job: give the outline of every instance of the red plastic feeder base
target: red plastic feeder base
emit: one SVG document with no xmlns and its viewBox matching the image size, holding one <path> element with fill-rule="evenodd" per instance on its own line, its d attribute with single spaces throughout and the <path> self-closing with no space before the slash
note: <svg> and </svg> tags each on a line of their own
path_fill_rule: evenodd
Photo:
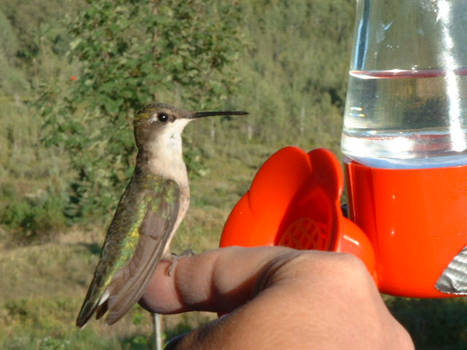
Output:
<svg viewBox="0 0 467 350">
<path fill-rule="evenodd" d="M 343 216 L 340 205 L 340 199 L 344 185 L 342 169 L 337 159 L 330 151 L 320 148 L 307 153 L 297 147 L 287 147 L 278 151 L 266 161 L 256 175 L 249 190 L 234 207 L 225 225 L 219 246 L 267 246 L 280 245 L 300 249 L 314 249 L 353 253 L 362 259 L 376 280 L 375 261 L 372 248 L 364 233 L 353 223 Z"/>
<path fill-rule="evenodd" d="M 327 149 L 317 149 L 307 153 L 296 147 L 287 147 L 278 151 L 265 162 L 255 177 L 248 192 L 237 203 L 226 222 L 219 246 L 267 246 L 280 245 L 300 249 L 313 249 L 352 253 L 363 261 L 374 278 L 381 291 L 396 295 L 416 297 L 448 297 L 453 295 L 440 292 L 434 286 L 455 256 L 462 252 L 467 244 L 467 167 L 411 170 L 374 169 L 355 163 L 346 164 L 349 187 L 350 215 L 354 222 L 344 217 L 339 206 L 344 184 L 342 169 L 336 157 Z M 461 282 L 466 276 L 460 276 Z"/>
</svg>

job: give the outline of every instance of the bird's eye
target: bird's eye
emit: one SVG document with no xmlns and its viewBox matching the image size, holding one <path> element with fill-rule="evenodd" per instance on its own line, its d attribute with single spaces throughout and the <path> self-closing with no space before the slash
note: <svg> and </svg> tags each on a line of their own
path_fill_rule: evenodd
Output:
<svg viewBox="0 0 467 350">
<path fill-rule="evenodd" d="M 169 116 L 165 113 L 159 113 L 158 116 L 158 120 L 161 122 L 167 122 L 169 120 Z"/>
</svg>

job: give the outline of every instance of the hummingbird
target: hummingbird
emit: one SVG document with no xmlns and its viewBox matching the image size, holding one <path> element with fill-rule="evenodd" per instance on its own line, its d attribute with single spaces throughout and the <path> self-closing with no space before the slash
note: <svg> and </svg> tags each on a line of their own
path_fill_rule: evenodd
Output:
<svg viewBox="0 0 467 350">
<path fill-rule="evenodd" d="M 118 204 L 116 211 L 108 229 L 101 251 L 100 258 L 86 296 L 76 321 L 78 327 L 84 326 L 95 312 L 97 320 L 106 314 L 105 322 L 110 325 L 118 321 L 142 296 L 148 283 L 152 276 L 157 265 L 161 259 L 171 260 L 170 244 L 189 207 L 190 193 L 188 176 L 182 153 L 182 132 L 189 122 L 199 118 L 211 116 L 244 115 L 249 113 L 242 111 L 225 111 L 191 112 L 161 103 L 156 103 L 147 106 L 135 116 L 133 124 L 137 151 L 135 170 Z"/>
</svg>

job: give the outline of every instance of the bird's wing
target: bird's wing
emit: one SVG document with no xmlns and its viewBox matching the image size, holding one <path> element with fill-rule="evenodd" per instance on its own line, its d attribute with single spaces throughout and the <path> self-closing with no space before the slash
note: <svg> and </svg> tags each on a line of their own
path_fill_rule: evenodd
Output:
<svg viewBox="0 0 467 350">
<path fill-rule="evenodd" d="M 175 182 L 157 177 L 153 177 L 150 181 L 145 181 L 134 175 L 121 199 L 107 234 L 95 273 L 76 323 L 80 327 L 85 324 L 97 309 L 97 319 L 108 310 L 110 314 L 106 321 L 110 324 L 115 322 L 124 315 L 141 296 L 161 256 L 165 243 L 170 235 L 177 217 L 179 209 L 179 187 Z"/>
<path fill-rule="evenodd" d="M 158 190 L 152 191 L 150 204 L 148 206 L 144 219 L 139 227 L 139 240 L 132 258 L 126 268 L 115 278 L 110 287 L 110 296 L 108 300 L 108 315 L 105 320 L 108 324 L 112 324 L 119 320 L 142 296 L 147 285 L 157 265 L 161 258 L 178 216 L 180 203 L 179 198 L 179 187 L 174 181 L 168 180 L 161 180 L 156 186 Z"/>
</svg>

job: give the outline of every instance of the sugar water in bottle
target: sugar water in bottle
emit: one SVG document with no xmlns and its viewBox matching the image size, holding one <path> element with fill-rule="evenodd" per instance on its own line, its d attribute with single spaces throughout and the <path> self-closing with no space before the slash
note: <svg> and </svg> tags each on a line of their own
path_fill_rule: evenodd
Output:
<svg viewBox="0 0 467 350">
<path fill-rule="evenodd" d="M 352 57 L 342 139 L 342 152 L 350 158 L 369 165 L 387 168 L 414 168 L 459 165 L 467 165 L 467 1 L 382 1 L 358 0 L 360 15 L 356 30 L 356 40 Z"/>
</svg>

